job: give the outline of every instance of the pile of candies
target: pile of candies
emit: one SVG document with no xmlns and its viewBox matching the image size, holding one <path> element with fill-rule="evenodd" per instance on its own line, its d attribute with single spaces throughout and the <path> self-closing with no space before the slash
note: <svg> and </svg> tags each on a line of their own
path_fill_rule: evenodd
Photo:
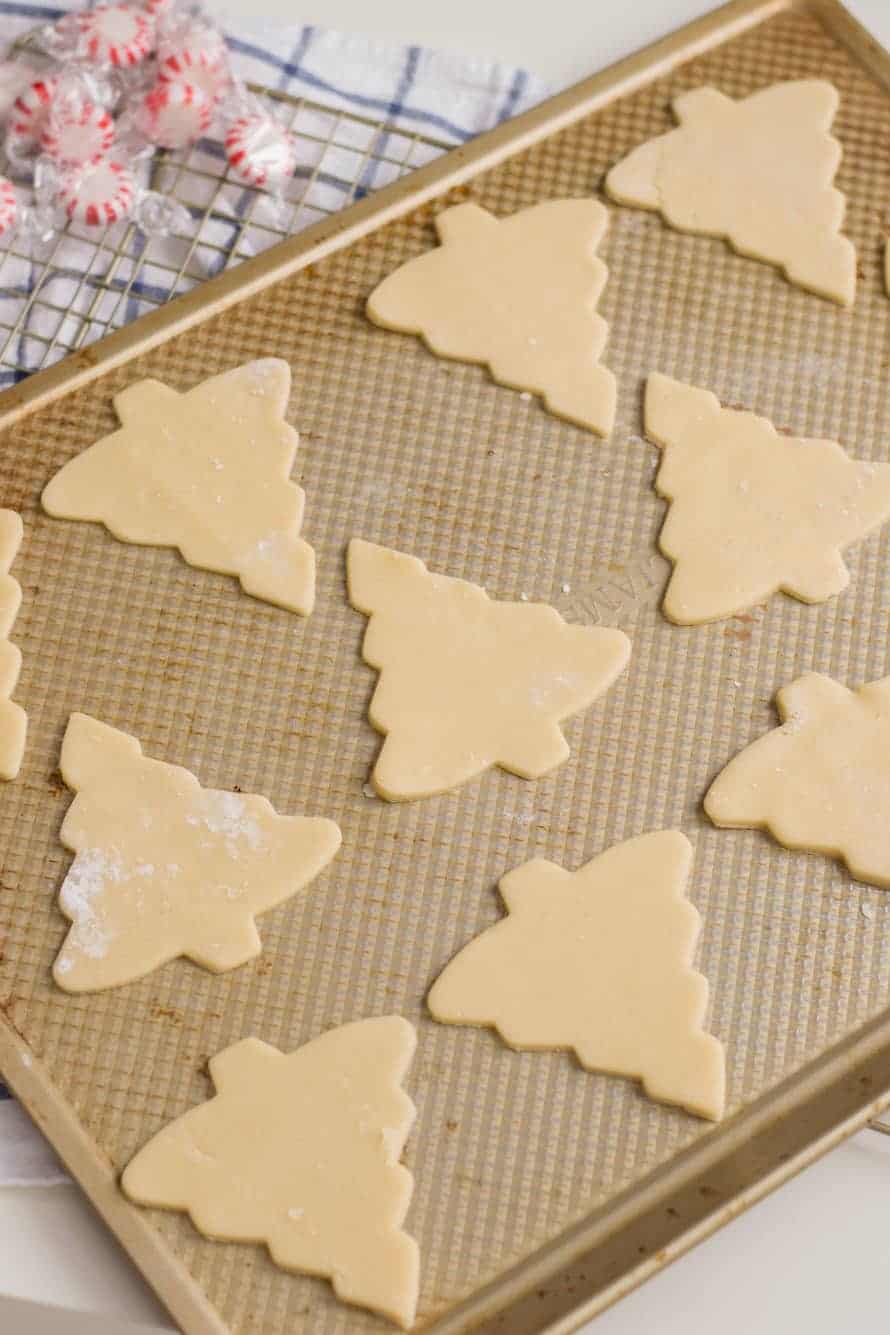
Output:
<svg viewBox="0 0 890 1335">
<path fill-rule="evenodd" d="M 234 78 L 225 41 L 219 29 L 192 0 L 132 0 L 69 13 L 37 35 L 40 65 L 18 61 L 0 62 L 0 119 L 5 125 L 5 175 L 0 177 L 0 235 L 21 231 L 33 239 L 49 240 L 70 221 L 98 227 L 128 218 L 152 235 L 188 230 L 189 216 L 180 204 L 141 185 L 141 167 L 158 148 L 182 149 L 209 135 L 222 139 L 231 174 L 241 183 L 279 195 L 297 165 L 295 137 Z"/>
</svg>

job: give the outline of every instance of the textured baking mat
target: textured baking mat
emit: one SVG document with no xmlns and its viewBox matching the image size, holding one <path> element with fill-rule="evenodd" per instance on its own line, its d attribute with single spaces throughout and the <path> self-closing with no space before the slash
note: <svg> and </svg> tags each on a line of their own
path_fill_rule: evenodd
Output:
<svg viewBox="0 0 890 1335">
<path fill-rule="evenodd" d="M 701 795 L 727 758 L 772 724 L 775 688 L 811 668 L 855 685 L 888 673 L 890 528 L 851 551 L 851 589 L 819 608 L 781 597 L 730 621 L 688 630 L 669 626 L 657 609 L 668 567 L 654 547 L 664 509 L 651 488 L 658 452 L 639 438 L 642 380 L 656 368 L 768 416 L 781 428 L 839 439 L 867 460 L 890 455 L 890 303 L 881 288 L 879 238 L 890 220 L 890 99 L 810 13 L 785 11 L 454 190 L 502 214 L 552 196 L 588 194 L 627 149 L 671 125 L 670 98 L 705 81 L 736 97 L 778 79 L 822 76 L 840 89 L 841 186 L 862 275 L 851 312 L 791 287 L 774 269 L 734 256 L 722 242 L 670 232 L 655 215 L 614 208 L 603 254 L 611 272 L 601 306 L 611 328 L 605 358 L 620 382 L 617 428 L 605 444 L 491 382 L 483 370 L 435 360 L 417 340 L 377 330 L 362 317 L 365 297 L 398 263 L 430 246 L 437 203 L 423 207 L 25 418 L 2 438 L 2 504 L 22 509 L 27 535 L 15 569 L 25 596 L 14 634 L 25 655 L 18 697 L 32 720 L 23 776 L 0 791 L 2 869 L 0 994 L 6 1014 L 69 1103 L 100 1160 L 118 1169 L 167 1121 L 208 1096 L 207 1056 L 251 1032 L 288 1050 L 331 1026 L 359 1017 L 397 1011 L 419 1025 L 419 1050 L 407 1084 L 420 1109 L 406 1155 L 417 1181 L 409 1223 L 423 1250 L 421 1322 L 432 1321 L 709 1132 L 705 1123 L 645 1100 L 630 1082 L 584 1073 L 567 1054 L 512 1053 L 493 1033 L 433 1025 L 422 1004 L 428 986 L 455 951 L 502 913 L 494 887 L 504 871 L 539 853 L 573 869 L 617 840 L 670 825 L 685 829 L 697 847 L 691 893 L 705 923 L 698 959 L 713 988 L 709 1024 L 727 1046 L 731 1112 L 772 1088 L 885 1007 L 890 987 L 890 895 L 854 882 L 830 859 L 786 852 L 761 833 L 716 831 L 701 816 Z M 66 718 L 77 708 L 139 736 L 148 754 L 189 767 L 205 785 L 265 793 L 279 810 L 335 817 L 345 838 L 334 866 L 305 893 L 262 918 L 263 956 L 220 978 L 177 960 L 139 983 L 97 996 L 65 996 L 48 973 L 66 928 L 55 899 L 69 859 L 57 836 L 69 799 L 55 769 Z M 570 619 L 623 626 L 634 640 L 630 668 L 603 701 L 567 726 L 571 760 L 534 785 L 495 771 L 443 798 L 391 807 L 363 789 L 380 741 L 364 718 L 375 677 L 358 658 L 365 622 L 345 602 L 344 546 L 354 534 L 421 556 L 435 569 L 482 583 L 496 597 L 548 600 Z M 319 556 L 318 608 L 308 622 L 242 595 L 234 581 L 189 568 L 173 552 L 120 545 L 97 526 L 51 521 L 38 510 L 40 488 L 61 464 L 115 424 L 111 393 L 149 373 L 181 389 L 249 357 L 284 356 L 295 371 L 289 417 L 302 433 L 296 473 L 308 493 L 305 532 Z M 179 1214 L 149 1216 L 234 1333 L 381 1330 L 378 1320 L 335 1302 L 326 1283 L 277 1271 L 261 1248 L 206 1242 Z"/>
</svg>

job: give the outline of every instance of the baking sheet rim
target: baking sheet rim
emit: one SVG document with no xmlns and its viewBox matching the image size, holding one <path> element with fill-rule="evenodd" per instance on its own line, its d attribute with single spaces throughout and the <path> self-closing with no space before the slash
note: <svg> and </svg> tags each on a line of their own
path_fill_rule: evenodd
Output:
<svg viewBox="0 0 890 1335">
<path fill-rule="evenodd" d="M 574 1329 L 864 1125 L 890 1105 L 890 1009 L 655 1172 L 433 1324 L 440 1335 L 486 1324 L 491 1319 L 523 1320 L 523 1327 L 559 1335 Z M 890 90 L 890 57 L 836 0 L 732 0 L 727 4 L 423 168 L 214 279 L 164 307 L 0 393 L 0 429 L 324 257 L 580 119 L 693 57 L 780 13 L 794 8 L 814 14 L 869 72 Z M 226 1335 L 227 1329 L 201 1289 L 154 1228 L 149 1216 L 128 1204 L 118 1189 L 116 1175 L 32 1055 L 7 1014 L 6 1003 L 0 1005 L 0 1073 L 50 1140 L 97 1210 L 173 1316 L 192 1335 Z M 610 1238 L 630 1232 L 689 1185 L 722 1168 L 727 1172 L 739 1156 L 756 1162 L 760 1142 L 766 1146 L 760 1169 L 730 1197 L 690 1220 L 679 1219 L 670 1237 L 654 1252 L 635 1246 L 636 1259 L 586 1296 L 565 1297 L 561 1310 L 536 1320 L 526 1304 L 529 1291 L 556 1281 L 581 1260 L 595 1254 L 602 1267 Z M 819 1108 L 826 1125 L 812 1127 L 803 1114 L 808 1107 Z M 784 1127 L 788 1148 L 768 1147 Z"/>
</svg>

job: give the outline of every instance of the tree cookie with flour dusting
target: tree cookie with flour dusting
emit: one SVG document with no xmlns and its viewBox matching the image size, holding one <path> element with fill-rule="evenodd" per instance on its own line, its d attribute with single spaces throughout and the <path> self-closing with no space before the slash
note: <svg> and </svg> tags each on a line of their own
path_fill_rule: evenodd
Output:
<svg viewBox="0 0 890 1335">
<path fill-rule="evenodd" d="M 371 618 L 362 644 L 365 661 L 382 672 L 369 709 L 370 722 L 386 737 L 371 778 L 379 795 L 396 802 L 446 792 L 497 765 L 523 778 L 539 778 L 566 760 L 570 750 L 558 723 L 593 703 L 617 679 L 629 660 L 630 642 L 621 630 L 568 624 L 548 605 L 492 601 L 483 588 L 463 580 L 431 573 L 420 559 L 353 538 L 348 548 L 348 582 L 351 605 Z"/>
<path fill-rule="evenodd" d="M 72 714 L 63 740 L 60 767 L 64 782 L 77 794 L 64 820 L 59 838 L 76 855 L 60 890 L 59 903 L 71 926 L 53 968 L 57 985 L 70 992 L 95 991 L 133 981 L 181 954 L 215 973 L 233 969 L 258 955 L 262 948 L 254 917 L 280 904 L 305 887 L 333 858 L 342 840 L 338 826 L 328 819 L 278 816 L 265 797 L 203 788 L 189 770 L 145 757 L 137 739 L 83 714 Z"/>
<path fill-rule="evenodd" d="M 289 479 L 299 437 L 284 417 L 290 390 L 290 367 L 282 360 L 267 357 L 222 373 L 181 394 L 157 380 L 142 380 L 118 393 L 113 401 L 122 426 L 68 462 L 43 490 L 42 505 L 51 516 L 102 523 L 122 542 L 176 547 L 188 564 L 238 578 L 246 593 L 307 616 L 314 605 L 315 565 L 313 549 L 299 536 L 305 500 L 303 489 Z"/>
<path fill-rule="evenodd" d="M 542 396 L 549 411 L 605 437 L 610 433 L 615 417 L 616 383 L 613 374 L 600 364 L 609 327 L 595 309 L 609 272 L 595 252 L 607 229 L 607 210 L 593 199 L 563 199 L 540 203 L 501 220 L 474 202 L 449 207 L 435 218 L 441 246 L 406 262 L 375 289 L 366 306 L 371 321 L 385 328 L 420 335 L 437 356 L 486 365 L 495 382 Z"/>
<path fill-rule="evenodd" d="M 834 86 L 824 80 L 808 79 L 775 83 L 737 101 L 706 85 L 680 94 L 672 103 L 679 126 L 637 147 L 607 174 L 605 191 L 619 203 L 659 211 L 667 222 L 679 230 L 725 238 L 738 253 L 781 267 L 791 282 L 846 306 L 855 300 L 856 256 L 852 242 L 840 232 L 846 199 L 832 184 L 841 158 L 841 147 L 829 132 L 840 100 Z"/>
<path fill-rule="evenodd" d="M 722 408 L 714 394 L 653 373 L 646 384 L 645 432 L 663 451 L 655 489 L 671 502 L 658 545 L 675 566 L 662 606 L 667 618 L 682 625 L 721 619 L 742 611 L 781 591 L 812 604 L 842 592 L 850 580 L 842 551 L 890 518 L 890 465 L 852 459 L 835 441 L 781 436 L 767 419 L 744 411 Z"/>
</svg>

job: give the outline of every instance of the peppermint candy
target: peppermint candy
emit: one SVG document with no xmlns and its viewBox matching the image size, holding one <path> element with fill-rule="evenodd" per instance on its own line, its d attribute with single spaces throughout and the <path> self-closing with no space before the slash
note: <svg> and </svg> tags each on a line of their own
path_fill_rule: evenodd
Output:
<svg viewBox="0 0 890 1335">
<path fill-rule="evenodd" d="M 37 79 L 15 99 L 7 132 L 7 146 L 12 156 L 21 156 L 35 150 L 49 121 L 50 108 L 58 85 L 58 76 L 51 76 L 44 79 Z"/>
<path fill-rule="evenodd" d="M 165 46 L 159 57 L 158 78 L 161 83 L 185 82 L 202 90 L 213 103 L 218 99 L 229 80 L 228 58 L 224 43 L 208 43 L 203 40 L 203 34 L 201 42 L 194 38 L 177 43 L 172 50 Z"/>
<path fill-rule="evenodd" d="M 239 118 L 230 125 L 224 141 L 226 155 L 231 171 L 247 184 L 261 187 L 269 183 L 279 183 L 293 174 L 297 159 L 296 141 L 293 135 L 273 117 L 257 112 Z"/>
<path fill-rule="evenodd" d="M 98 163 L 110 150 L 114 141 L 114 124 L 111 115 L 103 108 L 85 100 L 81 104 L 49 116 L 41 137 L 41 147 L 54 161 L 64 166 L 79 166 Z"/>
<path fill-rule="evenodd" d="M 166 148 L 182 148 L 194 142 L 209 128 L 212 117 L 212 101 L 200 87 L 184 81 L 159 82 L 147 95 L 137 113 L 137 126 L 151 142 Z"/>
<path fill-rule="evenodd" d="M 103 160 L 78 172 L 71 172 L 62 179 L 59 192 L 59 200 L 70 220 L 91 225 L 107 225 L 128 217 L 134 208 L 136 191 L 134 176 L 124 164 L 108 160 Z"/>
<path fill-rule="evenodd" d="M 154 43 L 153 23 L 145 14 L 125 5 L 100 5 L 93 9 L 69 16 L 76 24 L 80 34 L 80 43 L 84 56 L 97 65 L 127 68 L 136 65 L 149 55 Z"/>
</svg>

